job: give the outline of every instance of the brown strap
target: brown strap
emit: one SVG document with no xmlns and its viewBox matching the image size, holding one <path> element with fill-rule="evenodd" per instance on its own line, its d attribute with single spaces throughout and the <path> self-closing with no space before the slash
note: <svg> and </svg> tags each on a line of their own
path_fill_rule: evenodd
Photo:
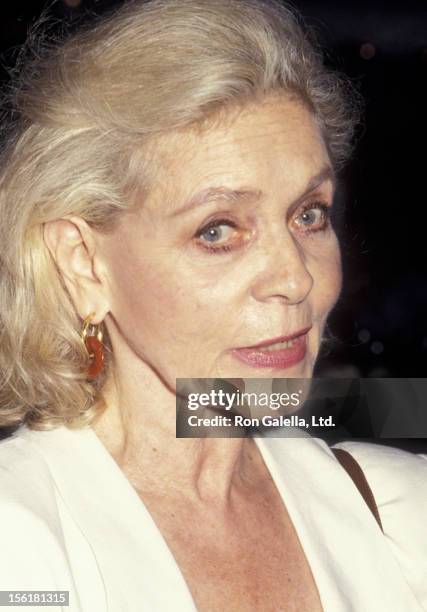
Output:
<svg viewBox="0 0 427 612">
<path fill-rule="evenodd" d="M 382 531 L 384 531 L 382 525 L 379 513 L 372 491 L 360 466 L 351 454 L 343 449 L 335 448 L 330 449 L 333 451 L 337 459 L 352 479 L 365 501 L 379 525 Z"/>
</svg>

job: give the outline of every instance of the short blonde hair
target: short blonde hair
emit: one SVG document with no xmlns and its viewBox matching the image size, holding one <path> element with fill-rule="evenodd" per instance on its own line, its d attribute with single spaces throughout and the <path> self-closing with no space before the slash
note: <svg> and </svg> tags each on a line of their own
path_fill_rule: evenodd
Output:
<svg viewBox="0 0 427 612">
<path fill-rule="evenodd" d="M 39 35 L 28 44 L 32 52 L 17 71 L 5 99 L 12 111 L 7 129 L 3 129 L 3 149 L 0 167 L 0 427 L 14 427 L 24 422 L 33 429 L 49 429 L 62 424 L 76 428 L 90 424 L 103 407 L 102 390 L 113 359 L 109 337 L 105 337 L 107 364 L 103 374 L 92 383 L 85 379 L 88 357 L 80 337 L 81 322 L 43 240 L 43 223 L 69 214 L 79 215 L 98 231 L 111 231 L 121 214 L 131 205 L 133 193 L 149 188 L 149 166 L 143 152 L 157 135 L 203 122 L 229 106 L 242 105 L 277 89 L 295 94 L 309 107 L 320 126 L 333 163 L 340 166 L 349 154 L 357 108 L 347 82 L 324 67 L 318 46 L 310 41 L 294 11 L 273 0 L 154 0 L 129 2 L 120 9 L 59 42 Z"/>
</svg>

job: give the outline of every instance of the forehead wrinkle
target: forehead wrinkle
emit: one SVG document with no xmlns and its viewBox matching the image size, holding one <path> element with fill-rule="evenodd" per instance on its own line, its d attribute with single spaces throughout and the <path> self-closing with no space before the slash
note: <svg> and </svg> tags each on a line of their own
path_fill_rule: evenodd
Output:
<svg viewBox="0 0 427 612">
<path fill-rule="evenodd" d="M 283 147 L 277 136 L 283 127 L 282 122 L 275 117 L 268 118 L 267 122 L 260 125 L 256 116 L 252 117 L 252 113 L 259 105 L 250 105 L 236 114 L 230 112 L 224 116 L 217 126 L 200 131 L 191 127 L 165 134 L 157 138 L 155 142 L 155 150 L 160 167 L 169 173 L 179 172 L 179 168 L 184 162 L 191 163 L 200 159 L 205 163 L 211 164 L 223 159 L 225 155 L 232 155 L 243 160 L 249 150 L 250 155 L 266 146 L 264 142 L 267 137 L 271 146 Z M 253 119 L 250 131 L 243 134 L 233 131 L 235 125 L 241 117 L 246 115 Z M 289 130 L 288 139 L 291 142 L 293 135 L 293 130 Z M 177 164 L 176 152 L 179 152 L 179 164 Z"/>
<path fill-rule="evenodd" d="M 224 186 L 219 186 L 217 187 L 209 187 L 200 191 L 193 197 L 189 201 L 184 207 L 173 212 L 170 216 L 175 217 L 190 209 L 197 208 L 207 202 L 224 201 L 235 203 L 236 202 L 246 202 L 257 201 L 262 197 L 263 193 L 261 190 L 239 189 L 231 189 Z"/>
<path fill-rule="evenodd" d="M 258 201 L 265 195 L 262 190 L 252 189 L 231 189 L 224 186 L 212 187 L 208 187 L 198 192 L 180 208 L 174 211 L 170 215 L 172 218 L 199 207 L 205 204 L 217 201 L 242 202 L 253 202 Z M 331 182 L 334 191 L 336 180 L 332 167 L 328 164 L 323 167 L 319 172 L 310 178 L 301 194 L 295 199 L 294 203 L 298 203 L 311 192 L 327 181 Z"/>
<path fill-rule="evenodd" d="M 228 184 L 231 177 L 227 157 L 232 156 L 234 166 L 247 167 L 247 155 L 258 151 L 258 141 L 264 149 L 266 139 L 270 144 L 270 148 L 283 147 L 282 139 L 277 137 L 278 129 L 277 118 L 267 117 L 267 121 L 263 121 L 259 130 L 257 118 L 252 123 L 250 113 L 246 133 L 230 130 L 229 120 L 217 126 L 213 129 L 200 132 L 189 130 L 170 134 L 156 142 L 157 146 L 160 179 L 157 183 L 163 203 L 182 203 L 181 207 L 172 211 L 170 215 L 174 217 L 190 207 L 188 202 L 192 202 L 191 208 L 195 208 L 198 204 L 208 201 L 242 202 L 259 199 L 263 192 L 257 189 L 258 185 L 247 184 L 248 177 L 245 172 L 239 176 L 233 176 L 233 183 L 240 178 L 242 182 L 235 184 Z M 194 188 L 194 173 L 186 171 L 185 166 L 189 164 L 188 170 L 197 169 L 199 159 L 205 180 L 199 176 L 197 181 L 200 187 L 207 183 L 207 187 L 196 194 Z M 285 139 L 292 143 L 295 138 L 299 140 L 301 133 L 294 126 Z M 306 191 L 315 189 L 321 181 L 315 181 L 319 173 L 307 182 Z M 320 133 L 314 135 L 311 130 L 310 136 L 315 137 L 316 145 L 324 144 Z M 190 176 L 193 190 L 186 194 L 188 185 L 182 179 Z M 333 170 L 323 180 L 330 177 L 334 187 Z M 325 151 L 324 163 L 329 162 L 329 157 Z M 291 108 L 289 115 L 295 115 L 296 109 Z M 285 168 L 281 172 L 286 175 Z M 314 181 L 318 184 L 313 186 Z"/>
</svg>

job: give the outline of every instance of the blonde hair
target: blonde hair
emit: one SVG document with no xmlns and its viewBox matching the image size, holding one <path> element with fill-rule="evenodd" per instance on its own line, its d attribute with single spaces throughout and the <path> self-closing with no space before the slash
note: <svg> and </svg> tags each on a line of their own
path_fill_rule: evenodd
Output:
<svg viewBox="0 0 427 612">
<path fill-rule="evenodd" d="M 49 429 L 62 424 L 76 428 L 90 424 L 103 407 L 102 390 L 113 359 L 108 335 L 104 337 L 108 360 L 104 373 L 91 383 L 85 379 L 88 357 L 80 336 L 81 322 L 43 240 L 43 223 L 68 215 L 79 215 L 98 231 L 111 231 L 123 211 L 132 204 L 134 194 L 149 188 L 148 143 L 159 134 L 201 123 L 232 105 L 241 105 L 276 90 L 290 91 L 306 103 L 317 119 L 333 162 L 339 167 L 349 155 L 355 117 L 354 95 L 348 95 L 348 83 L 324 67 L 319 49 L 308 37 L 294 11 L 273 0 L 156 0 L 128 2 L 120 9 L 59 42 L 38 34 L 27 45 L 33 52 L 16 72 L 5 99 L 12 113 L 4 130 L 0 173 L 0 427 L 14 427 L 24 422 L 33 429 Z"/>
</svg>

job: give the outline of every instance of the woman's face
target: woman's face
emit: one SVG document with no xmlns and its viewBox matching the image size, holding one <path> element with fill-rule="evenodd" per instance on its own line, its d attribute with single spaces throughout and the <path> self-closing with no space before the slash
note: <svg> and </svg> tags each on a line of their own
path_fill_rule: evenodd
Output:
<svg viewBox="0 0 427 612">
<path fill-rule="evenodd" d="M 287 96 L 268 97 L 263 104 L 252 105 L 203 132 L 189 131 L 163 137 L 155 149 L 159 168 L 153 188 L 137 212 L 126 214 L 113 234 L 101 238 L 102 250 L 106 263 L 110 309 L 106 322 L 112 336 L 113 350 L 124 342 L 131 350 L 132 359 L 145 362 L 174 387 L 176 377 L 311 377 L 327 316 L 337 299 L 341 288 L 340 254 L 336 236 L 329 220 L 333 199 L 333 182 L 329 158 L 318 128 L 309 111 L 301 104 Z M 273 344 L 257 349 L 246 348 L 300 333 L 291 346 Z"/>
</svg>

